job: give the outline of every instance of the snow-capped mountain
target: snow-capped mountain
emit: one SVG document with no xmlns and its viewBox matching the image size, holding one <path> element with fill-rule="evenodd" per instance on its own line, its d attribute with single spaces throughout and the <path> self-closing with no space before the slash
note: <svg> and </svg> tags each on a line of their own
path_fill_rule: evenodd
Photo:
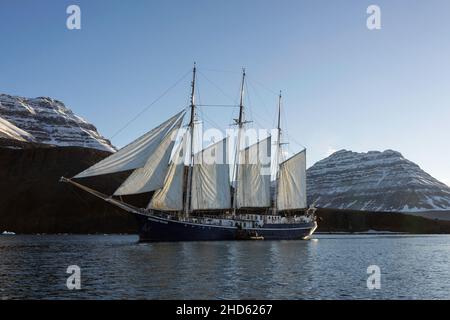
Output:
<svg viewBox="0 0 450 320">
<path fill-rule="evenodd" d="M 341 150 L 318 162 L 307 170 L 307 190 L 309 203 L 315 203 L 316 207 L 373 211 L 402 212 L 450 211 L 450 187 L 440 182 L 422 170 L 419 166 L 403 157 L 399 152 L 388 150 L 383 152 L 373 151 L 366 153 L 358 153 L 345 150 Z"/>
<path fill-rule="evenodd" d="M 98 133 L 96 127 L 75 114 L 60 101 L 45 97 L 29 98 L 0 94 L 0 117 L 3 119 L 0 123 L 0 137 L 4 137 L 12 139 L 31 141 L 59 146 L 76 146 L 99 149 L 109 151 L 116 151 L 109 141 Z"/>
</svg>

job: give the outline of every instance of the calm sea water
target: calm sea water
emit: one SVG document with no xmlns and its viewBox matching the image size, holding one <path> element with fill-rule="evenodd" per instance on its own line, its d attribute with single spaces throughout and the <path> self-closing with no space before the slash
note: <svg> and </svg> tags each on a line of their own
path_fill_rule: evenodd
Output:
<svg viewBox="0 0 450 320">
<path fill-rule="evenodd" d="M 46 236 L 0 236 L 0 299 L 233 299 L 421 299 L 450 299 L 450 236 L 380 235 L 318 235 L 311 241 L 281 241 L 166 243 L 140 244 L 136 236 Z M 81 269 L 81 290 L 68 290 L 66 286 L 67 275 L 66 270 L 69 265 L 78 265 Z M 378 265 L 381 270 L 381 289 L 370 290 L 366 287 L 368 265 Z"/>
</svg>

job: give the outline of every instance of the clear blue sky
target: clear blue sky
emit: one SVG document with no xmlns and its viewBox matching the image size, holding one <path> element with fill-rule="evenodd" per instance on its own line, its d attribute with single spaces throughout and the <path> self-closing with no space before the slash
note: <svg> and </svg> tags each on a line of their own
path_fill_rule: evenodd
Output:
<svg viewBox="0 0 450 320">
<path fill-rule="evenodd" d="M 228 104 L 236 102 L 241 67 L 246 66 L 249 77 L 248 116 L 267 128 L 274 124 L 276 95 L 270 91 L 283 90 L 285 107 L 284 128 L 298 142 L 290 145 L 292 151 L 300 149 L 300 144 L 308 148 L 308 165 L 312 164 L 332 151 L 344 148 L 356 151 L 395 149 L 443 182 L 450 183 L 450 2 L 446 0 L 409 1 L 405 0 L 304 1 L 230 0 L 226 1 L 212 0 L 136 0 L 130 1 L 108 0 L 71 1 L 61 0 L 1 0 L 0 5 L 0 92 L 30 97 L 49 96 L 61 100 L 78 114 L 95 124 L 104 136 L 110 137 L 191 68 L 192 62 L 197 61 L 200 70 L 199 89 L 201 103 Z M 173 91 L 111 141 L 119 147 L 188 104 L 189 79 L 185 78 Z M 80 5 L 82 13 L 82 30 L 71 31 L 66 28 L 66 7 L 71 4 Z M 366 8 L 371 4 L 380 5 L 382 14 L 382 30 L 370 31 L 366 28 Z M 207 109 L 208 123 L 230 124 L 230 109 Z M 221 92 L 209 80 L 221 87 Z"/>
</svg>

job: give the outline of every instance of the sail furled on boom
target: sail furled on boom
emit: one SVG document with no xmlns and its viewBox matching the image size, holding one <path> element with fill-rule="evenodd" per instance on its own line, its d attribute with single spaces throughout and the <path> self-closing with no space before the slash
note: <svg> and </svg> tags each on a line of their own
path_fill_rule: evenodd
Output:
<svg viewBox="0 0 450 320">
<path fill-rule="evenodd" d="M 239 152 L 238 163 L 237 190 L 236 194 L 237 200 L 236 204 L 237 208 L 266 207 L 270 207 L 271 205 L 270 187 L 271 169 L 271 137 L 269 137 L 255 144 L 254 144 Z"/>
<path fill-rule="evenodd" d="M 227 158 L 227 139 L 222 140 L 213 144 L 195 155 L 194 160 L 191 197 L 191 210 L 202 210 L 229 209 L 231 206 L 231 195 L 228 159 Z"/>
<path fill-rule="evenodd" d="M 141 168 L 136 169 L 122 184 L 114 193 L 115 196 L 136 194 L 154 191 L 162 188 L 168 169 L 169 162 L 172 151 L 177 135 L 182 123 L 183 117 L 181 117 L 173 127 L 171 131 L 168 132 L 154 152 L 148 159 L 145 165 Z"/>
<path fill-rule="evenodd" d="M 279 171 L 279 176 L 277 197 L 277 209 L 281 211 L 288 210 L 303 209 L 307 207 L 306 190 L 306 150 L 303 150 L 280 164 Z"/>
<path fill-rule="evenodd" d="M 149 209 L 169 211 L 181 211 L 183 208 L 184 171 L 185 167 L 184 160 L 186 155 L 187 145 L 187 137 L 188 133 L 185 133 L 170 163 L 167 174 L 164 181 L 162 189 L 157 190 L 154 194 L 148 206 Z"/>
<path fill-rule="evenodd" d="M 169 131 L 170 131 L 180 118 L 184 116 L 185 111 L 183 110 L 147 133 L 118 151 L 75 176 L 74 178 L 81 178 L 121 172 L 141 168 L 145 165 L 150 156 L 153 154 Z"/>
</svg>

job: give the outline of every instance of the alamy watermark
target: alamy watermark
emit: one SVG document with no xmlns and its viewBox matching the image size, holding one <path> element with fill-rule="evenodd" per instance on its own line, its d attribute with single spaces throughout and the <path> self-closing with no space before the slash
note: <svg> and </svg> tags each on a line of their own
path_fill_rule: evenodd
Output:
<svg viewBox="0 0 450 320">
<path fill-rule="evenodd" d="M 66 10 L 66 12 L 69 16 L 67 17 L 66 24 L 67 29 L 72 30 L 80 30 L 81 28 L 81 8 L 77 5 L 69 5 Z"/>
<path fill-rule="evenodd" d="M 380 30 L 381 28 L 381 10 L 379 6 L 377 5 L 369 5 L 366 11 L 369 16 L 366 21 L 366 25 L 369 30 Z"/>
<path fill-rule="evenodd" d="M 368 290 L 381 289 L 381 270 L 379 266 L 375 265 L 369 265 L 367 269 L 367 273 L 369 276 L 366 282 Z"/>
<path fill-rule="evenodd" d="M 80 290 L 81 288 L 81 270 L 79 266 L 75 265 L 72 265 L 67 268 L 66 273 L 70 274 L 71 275 L 67 278 L 66 285 L 69 290 Z"/>
<path fill-rule="evenodd" d="M 272 157 L 275 155 L 277 142 L 276 140 L 278 129 L 263 129 L 247 128 L 238 130 L 237 128 L 224 130 L 225 132 L 215 128 L 209 128 L 203 131 L 201 124 L 195 127 L 195 135 L 197 138 L 194 142 L 194 160 L 195 164 L 233 164 L 237 161 L 240 163 L 261 165 L 262 175 L 271 175 L 270 166 L 272 162 Z M 186 138 L 186 129 L 182 129 L 172 135 L 172 140 L 180 142 L 182 137 L 185 137 L 183 143 L 190 138 Z M 185 153 L 189 152 L 188 148 L 179 148 L 179 155 L 176 160 L 180 163 L 185 160 Z M 236 157 L 236 149 L 239 144 L 239 151 Z"/>
</svg>

